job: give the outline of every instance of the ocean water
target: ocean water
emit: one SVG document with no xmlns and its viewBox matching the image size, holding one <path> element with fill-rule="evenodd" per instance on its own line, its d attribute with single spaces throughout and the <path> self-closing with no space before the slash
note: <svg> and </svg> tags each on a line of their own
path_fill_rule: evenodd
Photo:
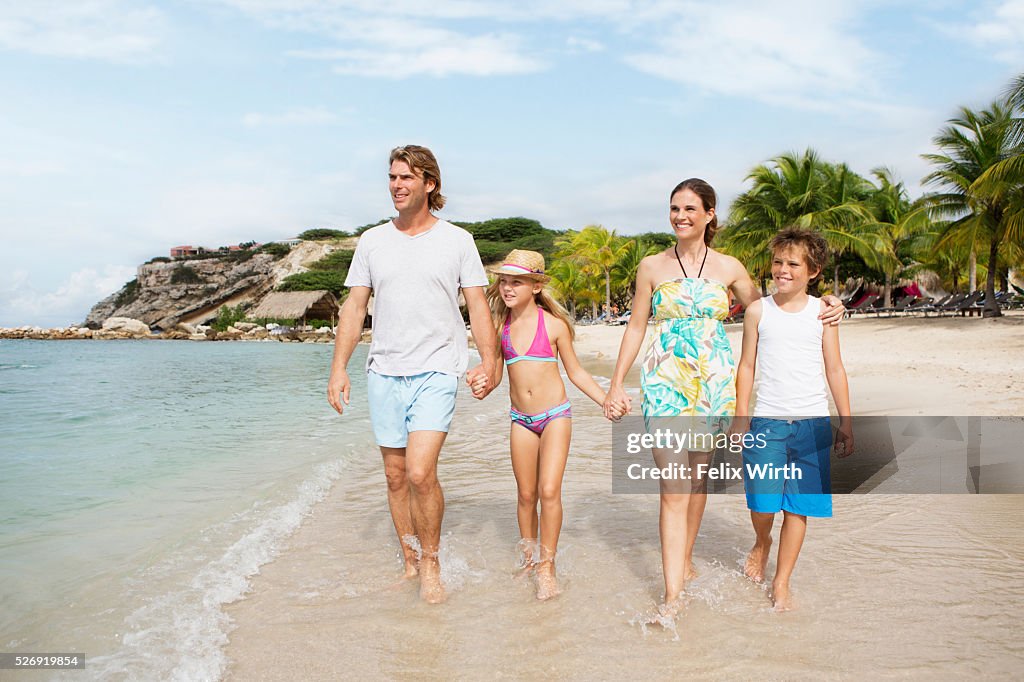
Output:
<svg viewBox="0 0 1024 682">
<path fill-rule="evenodd" d="M 0 352 L 0 652 L 85 652 L 87 679 L 214 679 L 220 675 L 229 623 L 221 607 L 246 593 L 250 577 L 276 556 L 280 546 L 344 472 L 350 459 L 374 451 L 364 401 L 355 401 L 343 419 L 327 405 L 325 390 L 332 347 L 326 344 L 43 341 L 2 340 Z M 359 367 L 365 359 L 365 348 L 358 347 L 350 367 Z M 361 394 L 362 373 L 355 371 L 353 388 Z"/>
</svg>

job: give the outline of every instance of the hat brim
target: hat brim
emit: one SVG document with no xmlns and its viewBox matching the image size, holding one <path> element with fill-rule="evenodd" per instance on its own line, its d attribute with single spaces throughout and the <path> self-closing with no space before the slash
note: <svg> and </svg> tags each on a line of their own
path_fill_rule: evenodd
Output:
<svg viewBox="0 0 1024 682">
<path fill-rule="evenodd" d="M 487 271 L 492 274 L 499 275 L 506 275 L 520 277 L 526 279 L 531 279 L 542 283 L 546 283 L 550 281 L 550 276 L 540 273 L 525 272 L 521 269 L 508 267 L 503 265 L 487 267 Z"/>
</svg>

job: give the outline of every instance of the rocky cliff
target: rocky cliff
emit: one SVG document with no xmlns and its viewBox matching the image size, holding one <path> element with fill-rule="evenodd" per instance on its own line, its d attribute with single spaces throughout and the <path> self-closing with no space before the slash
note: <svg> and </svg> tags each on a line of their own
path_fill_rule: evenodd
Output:
<svg viewBox="0 0 1024 682">
<path fill-rule="evenodd" d="M 151 262 L 139 266 L 136 279 L 94 306 L 85 320 L 85 326 L 95 329 L 102 327 L 105 320 L 112 317 L 125 317 L 143 321 L 157 331 L 173 329 L 177 323 L 202 324 L 215 318 L 219 309 L 225 305 L 255 304 L 288 276 L 306 271 L 309 265 L 337 249 L 353 249 L 355 239 L 336 242 L 302 241 L 282 257 L 263 252 L 164 262 Z"/>
</svg>

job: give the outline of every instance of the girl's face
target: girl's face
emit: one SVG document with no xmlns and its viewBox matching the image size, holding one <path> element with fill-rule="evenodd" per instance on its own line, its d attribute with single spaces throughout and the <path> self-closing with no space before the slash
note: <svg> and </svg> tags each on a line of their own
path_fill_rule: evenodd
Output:
<svg viewBox="0 0 1024 682">
<path fill-rule="evenodd" d="M 795 293 L 806 291 L 810 280 L 818 274 L 818 270 L 811 268 L 808 263 L 807 253 L 803 247 L 794 245 L 787 248 L 775 250 L 772 261 L 772 276 L 779 293 L 786 294 Z"/>
<path fill-rule="evenodd" d="M 525 305 L 534 300 L 534 295 L 542 290 L 540 284 L 531 279 L 512 275 L 499 275 L 499 292 L 507 307 L 514 308 Z"/>
<path fill-rule="evenodd" d="M 704 231 L 715 215 L 714 209 L 705 210 L 702 199 L 690 189 L 683 189 L 672 196 L 670 204 L 670 222 L 678 239 L 683 238 L 703 237 Z"/>
</svg>

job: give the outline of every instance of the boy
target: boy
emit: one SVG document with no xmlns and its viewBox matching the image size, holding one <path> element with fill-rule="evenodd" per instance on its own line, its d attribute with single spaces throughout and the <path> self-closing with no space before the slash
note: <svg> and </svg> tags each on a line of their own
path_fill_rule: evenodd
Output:
<svg viewBox="0 0 1024 682">
<path fill-rule="evenodd" d="M 782 511 L 784 516 L 777 559 L 777 567 L 770 594 L 775 610 L 785 612 L 793 607 L 789 583 L 806 531 L 806 517 L 832 517 L 830 470 L 831 431 L 825 387 L 826 378 L 841 421 L 835 439 L 837 456 L 845 457 L 853 452 L 852 422 L 847 377 L 841 359 L 837 326 L 823 326 L 817 316 L 824 306 L 818 298 L 808 295 L 808 286 L 817 283 L 828 258 L 827 244 L 818 233 L 791 228 L 779 232 L 772 240 L 772 276 L 778 292 L 751 304 L 745 314 L 741 357 L 737 370 L 737 419 L 732 431 L 741 433 L 749 428 L 743 457 L 747 502 L 757 539 L 745 563 L 744 573 L 757 583 L 764 580 L 771 542 L 771 531 L 776 513 Z M 751 420 L 749 407 L 756 364 L 761 368 L 757 400 Z"/>
</svg>

